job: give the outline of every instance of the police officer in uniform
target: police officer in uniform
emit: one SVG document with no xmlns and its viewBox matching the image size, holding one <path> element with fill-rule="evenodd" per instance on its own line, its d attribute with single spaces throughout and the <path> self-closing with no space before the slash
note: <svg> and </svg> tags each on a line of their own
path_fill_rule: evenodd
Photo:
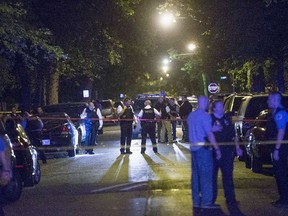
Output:
<svg viewBox="0 0 288 216">
<path fill-rule="evenodd" d="M 288 148 L 287 144 L 282 144 L 282 141 L 288 139 L 288 131 L 287 129 L 288 115 L 286 110 L 281 103 L 281 99 L 282 97 L 281 93 L 277 92 L 270 92 L 268 99 L 268 105 L 272 112 L 272 116 L 268 119 L 267 124 L 267 136 L 269 140 L 275 140 L 276 143 L 271 149 L 273 160 L 273 169 L 275 177 L 279 195 L 280 196 L 278 200 L 272 203 L 273 206 L 280 208 L 288 208 L 288 169 L 287 164 Z"/>
<path fill-rule="evenodd" d="M 146 149 L 146 144 L 147 134 L 149 134 L 150 139 L 152 143 L 153 149 L 153 150 L 156 154 L 158 152 L 157 148 L 155 130 L 156 128 L 155 115 L 160 116 L 162 115 L 157 111 L 157 109 L 151 107 L 151 102 L 150 100 L 146 100 L 144 103 L 144 109 L 143 109 L 139 112 L 138 116 L 141 120 L 141 125 L 142 129 L 141 134 L 142 139 L 141 144 L 141 153 L 144 154 Z"/>
<path fill-rule="evenodd" d="M 85 132 L 86 130 L 85 145 L 86 147 L 90 146 L 90 148 L 86 148 L 85 153 L 88 154 L 94 154 L 92 145 L 93 146 L 95 145 L 95 141 L 97 138 L 98 134 L 98 130 L 102 130 L 101 129 L 103 125 L 102 115 L 100 109 L 98 108 L 96 109 L 94 104 L 93 102 L 89 102 L 88 107 L 84 109 L 81 115 L 79 116 L 83 119 L 85 119 Z"/>
<path fill-rule="evenodd" d="M 219 146 L 222 155 L 221 159 L 217 160 L 214 156 L 213 189 L 213 204 L 216 200 L 217 196 L 217 185 L 218 173 L 219 169 L 221 170 L 223 187 L 227 206 L 237 206 L 237 201 L 236 201 L 234 185 L 233 178 L 233 173 L 235 152 L 238 156 L 242 156 L 243 152 L 239 146 L 237 139 L 235 135 L 234 127 L 230 113 L 224 114 L 224 104 L 222 100 L 215 100 L 212 104 L 211 108 L 212 114 L 211 113 L 212 122 L 212 130 L 214 134 L 216 142 L 222 143 L 227 142 L 227 145 L 223 145 Z"/>
<path fill-rule="evenodd" d="M 134 111 L 131 105 L 132 103 L 131 99 L 129 98 L 125 98 L 123 102 L 123 106 L 122 104 L 118 106 L 117 111 L 117 113 L 120 119 L 120 129 L 121 133 L 120 144 L 121 145 L 120 152 L 122 154 L 132 154 L 132 152 L 130 150 L 131 143 L 132 137 L 132 127 L 133 123 L 135 127 L 136 123 L 136 118 L 134 114 Z M 126 142 L 126 146 L 125 144 Z"/>
</svg>

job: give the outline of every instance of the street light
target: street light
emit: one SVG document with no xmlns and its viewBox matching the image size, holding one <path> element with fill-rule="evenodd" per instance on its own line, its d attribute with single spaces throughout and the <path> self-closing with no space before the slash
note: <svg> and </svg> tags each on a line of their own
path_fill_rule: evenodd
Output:
<svg viewBox="0 0 288 216">
<path fill-rule="evenodd" d="M 193 51 L 197 48 L 195 44 L 196 43 L 189 43 L 187 47 L 189 51 Z"/>
<path fill-rule="evenodd" d="M 167 12 L 161 13 L 159 13 L 160 17 L 160 24 L 165 27 L 168 27 L 174 24 L 175 22 L 176 24 L 176 20 L 175 17 L 172 13 L 165 11 Z"/>
</svg>

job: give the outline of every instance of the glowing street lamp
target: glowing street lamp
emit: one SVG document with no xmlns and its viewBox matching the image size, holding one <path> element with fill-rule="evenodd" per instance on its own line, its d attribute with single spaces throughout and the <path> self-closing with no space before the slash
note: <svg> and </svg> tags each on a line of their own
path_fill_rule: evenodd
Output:
<svg viewBox="0 0 288 216">
<path fill-rule="evenodd" d="M 189 43 L 187 47 L 189 51 L 193 51 L 197 48 L 195 44 L 196 43 L 190 43 L 190 45 Z"/>
<path fill-rule="evenodd" d="M 163 72 L 166 74 L 168 71 L 169 67 L 166 65 L 165 64 L 162 68 Z"/>
<path fill-rule="evenodd" d="M 165 27 L 168 27 L 174 24 L 175 22 L 176 24 L 176 20 L 175 17 L 172 13 L 168 12 L 163 12 L 165 13 L 159 13 L 160 17 L 160 24 Z"/>
</svg>

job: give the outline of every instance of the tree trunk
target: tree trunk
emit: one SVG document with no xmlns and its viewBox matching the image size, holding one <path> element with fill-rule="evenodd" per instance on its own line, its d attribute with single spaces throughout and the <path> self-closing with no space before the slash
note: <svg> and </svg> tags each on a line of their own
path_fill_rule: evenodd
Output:
<svg viewBox="0 0 288 216">
<path fill-rule="evenodd" d="M 58 70 L 56 67 L 51 69 L 49 82 L 48 91 L 49 96 L 48 99 L 48 104 L 57 104 L 58 102 L 59 84 L 59 79 L 60 75 Z"/>
<path fill-rule="evenodd" d="M 21 56 L 19 54 L 16 58 L 16 62 L 14 67 L 15 75 L 19 77 L 21 88 L 21 94 L 22 102 L 21 100 L 22 106 L 22 111 L 30 111 L 31 107 L 31 101 L 30 86 L 29 77 L 27 69 L 24 64 Z"/>
</svg>

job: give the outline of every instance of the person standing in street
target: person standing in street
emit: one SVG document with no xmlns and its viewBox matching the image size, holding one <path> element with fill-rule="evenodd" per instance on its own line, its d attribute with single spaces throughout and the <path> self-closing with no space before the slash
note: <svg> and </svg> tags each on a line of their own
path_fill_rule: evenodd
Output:
<svg viewBox="0 0 288 216">
<path fill-rule="evenodd" d="M 156 136 L 155 132 L 156 128 L 156 124 L 155 117 L 162 115 L 154 108 L 152 108 L 151 104 L 152 104 L 150 100 L 146 100 L 144 103 L 144 108 L 139 112 L 138 117 L 139 118 L 141 119 L 141 125 L 142 129 L 141 134 L 142 139 L 141 142 L 141 153 L 144 154 L 146 150 L 146 144 L 147 134 L 149 134 L 150 139 L 152 143 L 154 153 L 158 153 L 156 141 Z"/>
<path fill-rule="evenodd" d="M 164 141 L 162 142 L 161 137 L 162 125 L 161 116 L 156 120 L 158 120 L 156 124 L 157 124 L 157 131 L 158 143 L 162 143 L 161 142 L 164 143 Z M 165 105 L 164 100 L 166 99 L 162 96 L 158 98 L 158 102 L 155 104 L 155 108 L 160 114 L 161 112 L 161 111 Z"/>
<path fill-rule="evenodd" d="M 227 142 L 227 145 L 223 145 L 219 146 L 222 155 L 221 159 L 217 160 L 214 156 L 214 177 L 213 184 L 214 182 L 213 191 L 213 204 L 217 198 L 217 185 L 218 171 L 220 168 L 222 175 L 222 182 L 227 206 L 237 206 L 237 202 L 235 196 L 233 177 L 235 150 L 238 156 L 242 156 L 243 152 L 238 143 L 237 138 L 235 134 L 234 126 L 228 113 L 224 115 L 224 104 L 222 100 L 215 100 L 212 104 L 211 109 L 212 115 L 211 113 L 212 121 L 212 129 L 217 143 Z"/>
<path fill-rule="evenodd" d="M 182 103 L 179 109 L 179 114 L 182 121 L 182 131 L 183 135 L 182 136 L 182 140 L 179 141 L 183 143 L 187 143 L 189 142 L 188 129 L 187 118 L 189 114 L 192 110 L 192 106 L 187 99 L 187 96 L 182 96 Z"/>
<path fill-rule="evenodd" d="M 288 139 L 288 127 L 287 129 L 288 116 L 287 112 L 281 101 L 282 100 L 282 96 L 280 92 L 270 92 L 268 98 L 268 107 L 271 109 L 272 113 L 271 117 L 267 120 L 267 136 L 268 140 L 274 140 L 276 143 L 272 149 L 273 168 L 274 176 L 276 180 L 277 187 L 279 196 L 278 200 L 272 203 L 273 206 L 280 208 L 288 208 L 288 168 L 287 163 L 288 149 L 288 145 L 281 142 Z"/>
<path fill-rule="evenodd" d="M 214 204 L 213 199 L 213 154 L 211 144 L 215 151 L 217 161 L 221 158 L 221 151 L 219 147 L 216 142 L 214 135 L 212 131 L 212 121 L 211 117 L 207 112 L 209 101 L 208 97 L 204 96 L 200 96 L 198 100 L 198 108 L 194 111 L 190 113 L 187 120 L 188 122 L 188 128 L 190 144 L 191 158 L 191 168 L 192 174 L 191 178 L 192 200 L 194 209 L 201 208 L 207 209 L 212 208 L 219 208 L 219 205 Z M 210 144 L 205 144 L 205 140 L 208 138 Z"/>
<path fill-rule="evenodd" d="M 172 139 L 173 143 L 177 142 L 176 130 L 177 126 L 177 117 L 179 117 L 179 106 L 176 100 L 174 99 L 176 98 L 170 98 L 168 102 L 168 106 L 170 110 L 169 113 L 169 115 L 171 120 L 172 132 Z"/>
<path fill-rule="evenodd" d="M 93 102 L 89 102 L 88 107 L 85 108 L 81 114 L 80 117 L 85 120 L 85 130 L 86 134 L 85 139 L 85 148 L 86 146 L 85 153 L 88 154 L 95 154 L 93 150 L 93 146 L 95 145 L 95 140 L 97 140 L 98 132 L 99 129 L 100 131 L 103 125 L 102 115 L 100 109 L 98 108 L 96 109 L 94 104 Z"/>
<path fill-rule="evenodd" d="M 25 130 L 28 136 L 31 140 L 34 146 L 35 145 L 37 148 L 38 146 L 37 151 L 39 153 L 39 157 L 42 161 L 43 165 L 47 163 L 45 152 L 42 148 L 42 130 L 44 126 L 44 125 L 40 117 L 36 115 L 32 115 L 27 112 L 24 112 L 24 121 L 21 123 Z"/>
<path fill-rule="evenodd" d="M 133 125 L 136 126 L 136 118 L 134 114 L 134 111 L 131 105 L 132 104 L 132 100 L 129 98 L 125 98 L 123 102 L 123 106 L 122 104 L 117 107 L 117 113 L 120 119 L 120 129 L 121 133 L 120 142 L 121 147 L 120 148 L 120 153 L 123 154 L 132 154 L 131 150 L 130 150 L 132 138 L 132 127 Z"/>
<path fill-rule="evenodd" d="M 160 97 L 162 98 L 159 98 L 159 103 L 156 104 L 155 107 L 161 114 L 160 120 L 161 122 L 161 126 L 160 139 L 160 141 L 158 136 L 158 142 L 161 143 L 166 143 L 166 135 L 168 139 L 168 143 L 171 144 L 173 143 L 172 136 L 172 128 L 171 121 L 169 113 L 170 113 L 170 109 L 166 102 L 165 101 L 164 97 Z M 158 129 L 159 131 L 159 128 Z"/>
</svg>

